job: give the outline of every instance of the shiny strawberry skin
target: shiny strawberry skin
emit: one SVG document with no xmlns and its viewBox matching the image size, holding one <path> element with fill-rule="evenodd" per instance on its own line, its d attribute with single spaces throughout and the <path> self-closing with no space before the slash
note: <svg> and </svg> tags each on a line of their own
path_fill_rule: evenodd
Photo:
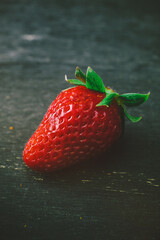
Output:
<svg viewBox="0 0 160 240">
<path fill-rule="evenodd" d="M 114 99 L 109 107 L 103 106 L 95 106 L 102 101 L 106 94 L 88 89 L 83 86 L 77 86 L 61 92 L 57 98 L 51 104 L 43 120 L 36 131 L 32 136 L 26 145 L 23 154 L 23 158 L 26 164 L 31 168 L 38 171 L 49 172 L 69 166 L 86 159 L 92 158 L 107 149 L 115 142 L 119 139 L 122 133 L 123 125 L 123 119 L 121 116 L 120 107 L 115 99 Z"/>
</svg>

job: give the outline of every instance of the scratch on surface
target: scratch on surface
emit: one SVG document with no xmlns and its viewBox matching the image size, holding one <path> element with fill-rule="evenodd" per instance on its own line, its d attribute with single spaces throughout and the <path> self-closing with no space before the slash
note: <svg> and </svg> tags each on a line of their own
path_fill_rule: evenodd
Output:
<svg viewBox="0 0 160 240">
<path fill-rule="evenodd" d="M 152 184 L 152 182 L 150 181 L 145 181 L 149 184 Z"/>
<path fill-rule="evenodd" d="M 118 172 L 114 171 L 111 173 L 116 174 L 124 175 L 129 173 L 127 172 Z"/>
<path fill-rule="evenodd" d="M 127 193 L 127 191 L 119 189 L 111 189 L 110 191 L 116 192 Z"/>
<path fill-rule="evenodd" d="M 127 191 L 120 189 L 112 189 L 111 186 L 106 186 L 106 190 L 108 191 L 115 192 L 127 193 Z"/>
<path fill-rule="evenodd" d="M 132 189 L 132 191 L 128 191 L 121 189 L 113 189 L 109 186 L 107 186 L 106 189 L 106 191 L 114 192 L 125 193 L 130 193 L 138 195 L 139 194 L 140 195 L 144 195 L 144 193 L 140 192 L 138 192 L 138 189 Z"/>
<path fill-rule="evenodd" d="M 7 159 L 6 158 L 6 162 L 11 162 L 11 160 Z"/>
<path fill-rule="evenodd" d="M 45 180 L 44 179 L 39 177 L 40 178 L 34 177 L 33 176 L 34 180 L 41 181 Z"/>
<path fill-rule="evenodd" d="M 0 165 L 0 168 L 4 168 L 3 169 L 7 167 L 4 165 Z"/>
<path fill-rule="evenodd" d="M 146 193 L 137 185 L 135 181 L 137 180 L 137 182 L 141 182 L 141 184 L 147 184 L 148 186 L 152 186 L 152 188 L 156 188 L 160 187 L 160 186 L 155 178 L 151 176 L 147 178 L 145 175 L 145 173 L 141 172 L 135 175 L 132 174 L 124 171 L 114 171 L 106 173 L 107 177 L 109 174 L 109 178 L 107 180 L 109 179 L 108 186 L 105 187 L 105 190 L 109 192 L 125 193 L 135 195 L 145 195 Z M 134 186 L 130 186 L 131 182 L 133 182 Z M 126 183 L 127 185 L 124 184 Z M 124 190 L 123 188 L 124 185 Z M 120 187 L 121 189 L 118 188 Z M 138 180 L 137 178 L 138 177 Z"/>
<path fill-rule="evenodd" d="M 151 178 L 148 178 L 146 182 L 147 183 L 150 185 L 154 186 L 155 187 L 159 187 L 159 185 L 157 184 L 155 184 L 155 179 Z"/>
<path fill-rule="evenodd" d="M 16 170 L 20 171 L 18 170 L 23 170 L 23 168 L 16 168 L 18 167 L 12 169 Z"/>
<path fill-rule="evenodd" d="M 80 180 L 84 183 L 89 182 L 93 182 L 90 180 Z"/>
<path fill-rule="evenodd" d="M 119 192 L 128 192 L 124 190 L 123 190 L 119 190 Z"/>
<path fill-rule="evenodd" d="M 131 190 L 133 191 L 137 191 L 139 190 L 135 188 L 133 189 Z"/>
</svg>

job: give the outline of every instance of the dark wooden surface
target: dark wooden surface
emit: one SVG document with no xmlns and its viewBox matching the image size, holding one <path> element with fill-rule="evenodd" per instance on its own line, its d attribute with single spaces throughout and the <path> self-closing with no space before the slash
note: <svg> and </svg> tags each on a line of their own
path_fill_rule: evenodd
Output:
<svg viewBox="0 0 160 240">
<path fill-rule="evenodd" d="M 133 240 L 160 240 L 160 224 L 159 175 L 160 159 L 159 155 L 160 115 L 159 111 L 160 73 L 160 23 L 159 6 L 155 0 L 154 5 L 148 1 L 90 1 L 86 4 L 78 1 L 65 2 L 61 1 L 6 1 L 0 2 L 0 131 L 0 240 L 17 239 L 44 240 L 58 239 Z M 37 127 L 50 104 L 62 89 L 67 88 L 64 78 L 65 73 L 71 78 L 77 65 L 85 71 L 87 66 L 91 66 L 103 78 L 105 83 L 119 92 L 138 92 L 145 93 L 151 91 L 150 99 L 142 106 L 130 111 L 135 114 L 143 114 L 143 120 L 136 125 L 126 121 L 125 135 L 121 141 L 108 153 L 91 162 L 87 161 L 71 168 L 48 175 L 39 174 L 28 169 L 22 161 L 22 152 L 25 144 Z"/>
</svg>

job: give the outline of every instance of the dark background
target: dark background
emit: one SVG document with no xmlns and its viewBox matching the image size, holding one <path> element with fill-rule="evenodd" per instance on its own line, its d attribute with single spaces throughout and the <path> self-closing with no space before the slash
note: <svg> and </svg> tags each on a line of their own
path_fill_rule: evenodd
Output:
<svg viewBox="0 0 160 240">
<path fill-rule="evenodd" d="M 157 1 L 130 1 L 124 0 L 100 1 L 90 1 L 86 3 L 82 1 L 17 1 L 0 0 L 0 236 L 0 240 L 17 239 L 43 240 L 62 239 L 141 240 L 160 240 L 160 232 L 159 170 L 160 164 L 159 150 L 160 120 L 159 104 L 160 78 L 160 9 Z M 135 109 L 131 109 L 130 114 L 143 114 L 143 120 L 135 125 L 127 120 L 124 138 L 104 156 L 90 162 L 88 161 L 48 176 L 34 172 L 26 167 L 22 159 L 22 152 L 26 143 L 41 121 L 50 104 L 62 90 L 68 87 L 64 80 L 65 73 L 72 79 L 77 64 L 84 72 L 89 65 L 104 79 L 104 83 L 115 89 L 120 93 L 131 92 L 147 93 L 150 89 L 152 95 L 145 104 Z"/>
</svg>

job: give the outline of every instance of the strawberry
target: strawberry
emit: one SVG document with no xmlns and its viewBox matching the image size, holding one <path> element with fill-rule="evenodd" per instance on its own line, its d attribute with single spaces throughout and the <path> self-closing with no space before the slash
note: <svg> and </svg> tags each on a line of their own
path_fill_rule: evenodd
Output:
<svg viewBox="0 0 160 240">
<path fill-rule="evenodd" d="M 65 75 L 66 81 L 77 86 L 65 90 L 60 93 L 50 106 L 41 123 L 36 131 L 29 140 L 25 147 L 23 154 L 23 158 L 26 164 L 31 168 L 38 171 L 49 172 L 69 166 L 88 158 L 92 158 L 109 148 L 120 138 L 123 132 L 124 122 L 124 114 L 133 122 L 138 122 L 143 117 L 134 117 L 128 114 L 125 106 L 135 106 L 145 102 L 148 98 L 150 93 L 146 94 L 139 94 L 133 93 L 123 94 L 119 94 L 108 87 L 105 87 L 101 78 L 88 66 L 86 76 L 77 66 L 75 75 L 77 79 L 68 79 Z"/>
</svg>

